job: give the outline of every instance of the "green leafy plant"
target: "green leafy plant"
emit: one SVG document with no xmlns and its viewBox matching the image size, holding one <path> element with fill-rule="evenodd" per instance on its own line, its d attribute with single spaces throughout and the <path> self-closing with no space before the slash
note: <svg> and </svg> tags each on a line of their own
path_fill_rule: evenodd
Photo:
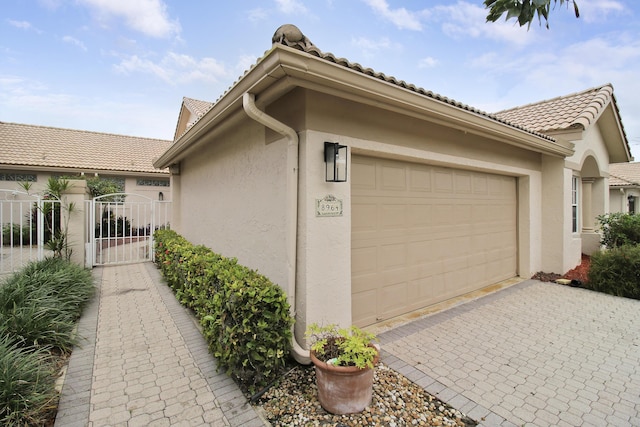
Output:
<svg viewBox="0 0 640 427">
<path fill-rule="evenodd" d="M 94 287 L 90 271 L 59 258 L 51 258 L 41 261 L 33 262 L 8 278 L 0 288 L 0 333 L 8 336 L 21 346 L 33 348 L 48 347 L 62 353 L 69 353 L 75 342 L 74 326 L 84 306 L 94 293 Z"/>
<path fill-rule="evenodd" d="M 57 394 L 54 387 L 55 378 L 49 354 L 43 349 L 33 351 L 21 348 L 7 335 L 0 335 L 0 423 L 5 426 L 44 425 L 50 414 L 57 407 Z"/>
<path fill-rule="evenodd" d="M 118 193 L 123 193 L 125 189 L 122 183 L 110 178 L 98 177 L 86 178 L 87 186 L 92 198 Z M 112 196 L 103 198 L 102 201 L 114 202 L 118 201 L 122 201 L 123 195 L 116 196 Z M 73 178 L 76 179 L 80 179 L 83 177 Z"/>
<path fill-rule="evenodd" d="M 7 246 L 11 245 L 15 246 L 26 245 L 30 245 L 35 238 L 36 229 L 35 224 L 32 227 L 30 224 L 22 225 L 14 223 L 6 223 L 2 225 L 2 245 Z"/>
<path fill-rule="evenodd" d="M 520 27 L 526 24 L 529 28 L 533 20 L 537 17 L 540 23 L 544 17 L 546 27 L 549 28 L 549 14 L 551 10 L 551 0 L 484 0 L 484 7 L 490 10 L 486 18 L 487 22 L 496 22 L 502 15 L 506 15 L 506 20 L 516 18 Z M 561 6 L 565 3 L 572 3 L 576 19 L 580 16 L 578 5 L 576 0 L 553 0 L 554 6 L 559 3 Z"/>
<path fill-rule="evenodd" d="M 608 248 L 613 248 L 625 245 L 636 245 L 640 244 L 640 215 L 624 213 L 609 213 L 611 214 L 601 215 L 597 217 L 599 224 L 599 231 L 602 233 L 601 244 Z"/>
<path fill-rule="evenodd" d="M 291 327 L 293 323 L 287 298 L 283 290 L 258 272 L 238 264 L 236 259 L 223 257 L 202 246 L 193 245 L 173 230 L 157 230 L 154 235 L 155 243 L 155 262 L 180 302 L 193 310 L 201 325 L 210 350 L 222 368 L 246 390 L 252 393 L 265 386 L 278 377 L 285 365 L 291 342 Z"/>
<path fill-rule="evenodd" d="M 47 182 L 47 185 L 43 193 L 44 200 L 53 200 L 55 203 L 48 202 L 36 207 L 42 211 L 45 221 L 46 247 L 52 251 L 55 257 L 63 258 L 68 261 L 73 253 L 68 240 L 68 234 L 69 222 L 71 214 L 77 210 L 75 203 L 66 201 L 64 193 L 71 188 L 72 184 L 68 179 L 56 178 L 50 177 Z M 28 182 L 21 182 L 20 185 L 28 194 L 32 184 Z M 63 220 L 62 210 L 67 213 Z"/>
<path fill-rule="evenodd" d="M 132 228 L 130 220 L 125 217 L 121 216 L 116 217 L 111 210 L 103 209 L 101 222 L 95 226 L 95 237 L 119 237 L 128 236 L 137 234 L 135 229 Z"/>
<path fill-rule="evenodd" d="M 640 299 L 640 245 L 624 245 L 592 254 L 591 259 L 591 265 L 589 270 L 587 288 L 597 291 L 628 298 Z"/>
<path fill-rule="evenodd" d="M 378 355 L 378 351 L 372 344 L 376 339 L 375 335 L 362 330 L 354 325 L 349 328 L 340 328 L 334 324 L 323 326 L 314 323 L 308 326 L 306 333 L 306 337 L 311 340 L 311 349 L 319 359 L 336 366 L 355 366 L 359 368 L 373 368 L 375 359 Z"/>
<path fill-rule="evenodd" d="M 0 286 L 0 425 L 33 426 L 50 425 L 56 409 L 58 394 L 55 389 L 56 369 L 63 355 L 69 352 L 77 338 L 73 330 L 75 323 L 80 316 L 83 307 L 94 292 L 91 272 L 60 258 L 48 258 L 42 261 L 32 262 L 22 269 L 4 279 Z"/>
</svg>

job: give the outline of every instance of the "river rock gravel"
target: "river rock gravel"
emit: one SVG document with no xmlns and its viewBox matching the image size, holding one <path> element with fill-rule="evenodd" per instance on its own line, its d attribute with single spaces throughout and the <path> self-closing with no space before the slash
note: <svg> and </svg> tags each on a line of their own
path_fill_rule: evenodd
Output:
<svg viewBox="0 0 640 427">
<path fill-rule="evenodd" d="M 474 426 L 478 424 L 457 410 L 439 400 L 405 377 L 379 362 L 374 371 L 374 386 L 372 404 L 359 414 L 333 415 L 323 410 L 317 398 L 317 389 L 315 383 L 315 374 L 313 366 L 297 366 L 292 369 L 274 386 L 267 391 L 256 403 L 257 408 L 274 427 L 287 426 L 333 426 L 337 427 L 380 426 L 389 427 L 412 426 Z"/>
</svg>

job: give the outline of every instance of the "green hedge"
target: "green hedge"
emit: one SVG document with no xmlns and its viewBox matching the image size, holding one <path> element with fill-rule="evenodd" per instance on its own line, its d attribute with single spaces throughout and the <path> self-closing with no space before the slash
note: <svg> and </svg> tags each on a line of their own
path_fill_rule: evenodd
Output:
<svg viewBox="0 0 640 427">
<path fill-rule="evenodd" d="M 293 320 L 289 312 L 290 308 L 284 291 L 261 274 L 237 263 L 236 259 L 223 257 L 202 246 L 195 246 L 172 230 L 157 230 L 155 234 L 155 261 L 179 301 L 194 311 L 201 324 L 210 349 L 222 369 L 238 381 L 245 390 L 252 393 L 267 385 L 278 376 L 285 365 L 291 342 L 291 328 Z"/>
<path fill-rule="evenodd" d="M 589 279 L 586 287 L 593 290 L 627 298 L 640 299 L 640 245 L 626 245 L 597 252 L 591 256 L 591 263 L 589 273 Z"/>
</svg>

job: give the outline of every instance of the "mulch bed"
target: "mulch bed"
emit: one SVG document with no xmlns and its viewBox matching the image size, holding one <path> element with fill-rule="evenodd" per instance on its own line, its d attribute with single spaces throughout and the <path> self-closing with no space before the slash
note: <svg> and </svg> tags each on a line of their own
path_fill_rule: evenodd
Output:
<svg viewBox="0 0 640 427">
<path fill-rule="evenodd" d="M 588 273 L 590 265 L 590 258 L 588 255 L 582 254 L 581 263 L 573 269 L 563 275 L 552 273 L 539 272 L 533 275 L 531 278 L 545 282 L 553 282 L 558 279 L 567 279 L 572 281 L 573 286 L 584 284 L 588 281 Z"/>
</svg>

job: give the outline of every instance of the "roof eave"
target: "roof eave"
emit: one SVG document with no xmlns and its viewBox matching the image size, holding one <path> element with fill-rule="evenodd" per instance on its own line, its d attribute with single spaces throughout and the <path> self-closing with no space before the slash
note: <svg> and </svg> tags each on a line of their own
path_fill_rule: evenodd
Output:
<svg viewBox="0 0 640 427">
<path fill-rule="evenodd" d="M 612 101 L 607 107 L 601 116 L 604 120 L 603 126 L 607 135 L 613 136 L 613 139 L 606 138 L 607 144 L 607 149 L 610 154 L 610 163 L 615 163 L 630 162 L 634 160 L 633 156 L 631 155 L 630 148 L 622 123 L 617 105 L 615 101 L 615 97 L 612 96 Z"/>
<path fill-rule="evenodd" d="M 574 153 L 572 144 L 565 141 L 557 141 L 505 123 L 493 118 L 439 100 L 389 82 L 296 49 L 275 44 L 253 67 L 224 94 L 208 112 L 189 129 L 164 153 L 153 163 L 156 168 L 164 168 L 181 161 L 197 142 L 215 126 L 241 109 L 242 97 L 245 92 L 251 92 L 257 96 L 271 86 L 279 88 L 266 96 L 271 101 L 296 86 L 312 89 L 386 109 L 441 124 L 548 155 L 567 157 Z M 264 97 L 258 102 L 264 104 L 268 101 Z M 275 85 L 285 79 L 287 84 Z"/>
<path fill-rule="evenodd" d="M 165 176 L 169 175 L 169 170 L 165 168 L 161 169 L 146 170 L 132 169 L 113 169 L 77 166 L 64 166 L 42 165 L 26 163 L 0 163 L 0 170 L 31 171 L 37 172 L 58 173 L 64 174 L 65 173 L 104 174 L 115 175 L 138 176 Z"/>
<path fill-rule="evenodd" d="M 302 67 L 297 61 L 282 63 L 282 70 L 295 81 L 297 86 L 332 93 L 336 95 L 425 120 L 494 139 L 502 142 L 546 154 L 565 157 L 574 154 L 572 143 L 564 141 L 554 141 L 553 138 L 539 136 L 524 129 L 518 128 L 469 110 L 435 99 L 386 81 L 370 76 L 349 68 L 306 54 L 307 59 Z M 283 47 L 294 52 L 299 51 Z"/>
</svg>

